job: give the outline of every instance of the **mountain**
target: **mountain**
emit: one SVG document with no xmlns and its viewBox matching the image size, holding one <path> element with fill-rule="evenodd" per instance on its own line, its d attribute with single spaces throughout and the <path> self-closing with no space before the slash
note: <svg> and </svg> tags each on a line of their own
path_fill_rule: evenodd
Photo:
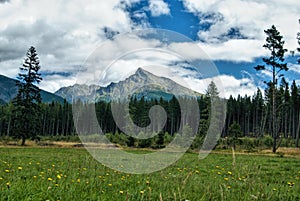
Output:
<svg viewBox="0 0 300 201">
<path fill-rule="evenodd" d="M 72 86 L 60 88 L 55 94 L 60 96 L 66 99 L 70 102 L 74 100 L 80 99 L 83 101 L 92 102 L 102 100 L 106 101 L 113 100 L 121 100 L 134 95 L 139 99 L 143 96 L 147 99 L 158 99 L 161 97 L 164 99 L 170 100 L 174 95 L 183 96 L 189 96 L 202 95 L 178 84 L 170 79 L 164 77 L 160 77 L 153 74 L 141 68 L 139 68 L 135 73 L 124 80 L 117 83 L 112 83 L 105 87 L 101 87 L 96 85 L 82 85 L 76 84 Z"/>
<path fill-rule="evenodd" d="M 4 104 L 9 102 L 10 101 L 16 96 L 18 89 L 18 88 L 16 85 L 16 80 L 2 75 L 0 75 L 0 104 Z M 64 99 L 52 93 L 42 90 L 41 91 L 42 102 L 50 103 L 51 101 L 59 102 L 63 103 Z"/>
</svg>

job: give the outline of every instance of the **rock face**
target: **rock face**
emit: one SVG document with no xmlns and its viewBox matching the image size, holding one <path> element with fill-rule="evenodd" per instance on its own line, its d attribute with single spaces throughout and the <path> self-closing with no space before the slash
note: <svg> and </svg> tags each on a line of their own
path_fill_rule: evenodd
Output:
<svg viewBox="0 0 300 201">
<path fill-rule="evenodd" d="M 83 101 L 87 101 L 90 102 L 94 100 L 95 100 L 96 95 L 96 91 L 100 88 L 100 86 L 94 85 L 89 86 L 87 85 L 83 85 L 75 84 L 75 85 L 67 87 L 63 87 L 56 91 L 55 94 L 61 97 L 66 99 L 68 102 L 72 102 L 79 99 Z"/>
<path fill-rule="evenodd" d="M 55 94 L 67 99 L 70 103 L 75 100 L 80 99 L 85 102 L 93 102 L 101 100 L 107 101 L 114 100 L 120 100 L 125 99 L 134 95 L 139 99 L 144 96 L 147 99 L 158 99 L 161 97 L 168 100 L 172 98 L 173 94 L 180 96 L 190 96 L 201 95 L 189 89 L 178 84 L 170 79 L 163 77 L 159 77 L 149 72 L 139 68 L 134 74 L 130 76 L 126 79 L 117 83 L 112 83 L 105 87 L 101 87 L 96 85 L 86 86 L 88 85 L 80 85 L 76 84 L 72 86 L 68 87 L 64 87 L 57 91 Z"/>
<path fill-rule="evenodd" d="M 18 89 L 18 88 L 16 85 L 16 80 L 2 75 L 0 75 L 0 104 L 4 104 L 9 102 L 16 96 Z M 63 103 L 64 99 L 59 96 L 43 90 L 41 90 L 42 102 L 51 103 L 52 101 L 56 102 L 60 102 Z"/>
</svg>

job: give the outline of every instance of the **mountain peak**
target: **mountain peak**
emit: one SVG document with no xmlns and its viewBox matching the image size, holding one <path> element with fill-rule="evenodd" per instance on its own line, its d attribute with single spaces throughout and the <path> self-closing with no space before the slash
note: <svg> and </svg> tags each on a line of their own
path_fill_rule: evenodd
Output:
<svg viewBox="0 0 300 201">
<path fill-rule="evenodd" d="M 141 67 L 139 67 L 136 71 L 136 73 L 146 71 Z"/>
<path fill-rule="evenodd" d="M 136 70 L 135 74 L 138 75 L 139 75 L 143 76 L 151 74 L 151 73 L 147 71 L 140 67 Z"/>
</svg>

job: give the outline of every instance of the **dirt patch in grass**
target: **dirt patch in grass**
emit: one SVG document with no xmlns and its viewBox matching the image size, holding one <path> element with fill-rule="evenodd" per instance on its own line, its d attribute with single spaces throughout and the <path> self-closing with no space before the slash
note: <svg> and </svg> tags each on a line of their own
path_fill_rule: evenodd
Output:
<svg viewBox="0 0 300 201">
<path fill-rule="evenodd" d="M 278 148 L 275 154 L 279 156 L 291 156 L 300 157 L 300 149 L 298 148 L 283 147 L 279 147 L 281 148 Z M 261 153 L 268 154 L 273 154 L 271 149 L 265 149 L 267 150 L 262 150 Z"/>
<path fill-rule="evenodd" d="M 21 142 L 17 141 L 10 141 L 5 143 L 1 142 L 0 143 L 0 147 L 4 147 L 9 148 L 9 147 L 13 148 L 24 147 L 44 147 L 63 148 L 82 148 L 86 147 L 105 148 L 119 148 L 117 145 L 113 144 L 93 143 L 81 143 L 75 142 L 55 141 L 32 141 L 28 140 L 24 146 L 21 146 Z"/>
</svg>

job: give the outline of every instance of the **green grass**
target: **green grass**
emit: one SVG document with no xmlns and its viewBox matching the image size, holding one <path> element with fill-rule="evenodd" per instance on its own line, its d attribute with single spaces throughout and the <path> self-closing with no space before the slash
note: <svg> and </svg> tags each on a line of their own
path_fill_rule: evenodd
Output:
<svg viewBox="0 0 300 201">
<path fill-rule="evenodd" d="M 203 160 L 199 160 L 197 154 L 188 153 L 173 165 L 161 171 L 145 175 L 133 175 L 115 171 L 101 165 L 90 156 L 85 149 L 65 148 L 0 148 L 0 200 L 23 200 L 44 201 L 49 200 L 53 201 L 90 200 L 179 200 L 253 200 L 300 200 L 300 159 L 293 158 L 247 155 L 236 155 L 235 165 L 232 164 L 233 160 L 231 154 L 211 154 Z"/>
</svg>

